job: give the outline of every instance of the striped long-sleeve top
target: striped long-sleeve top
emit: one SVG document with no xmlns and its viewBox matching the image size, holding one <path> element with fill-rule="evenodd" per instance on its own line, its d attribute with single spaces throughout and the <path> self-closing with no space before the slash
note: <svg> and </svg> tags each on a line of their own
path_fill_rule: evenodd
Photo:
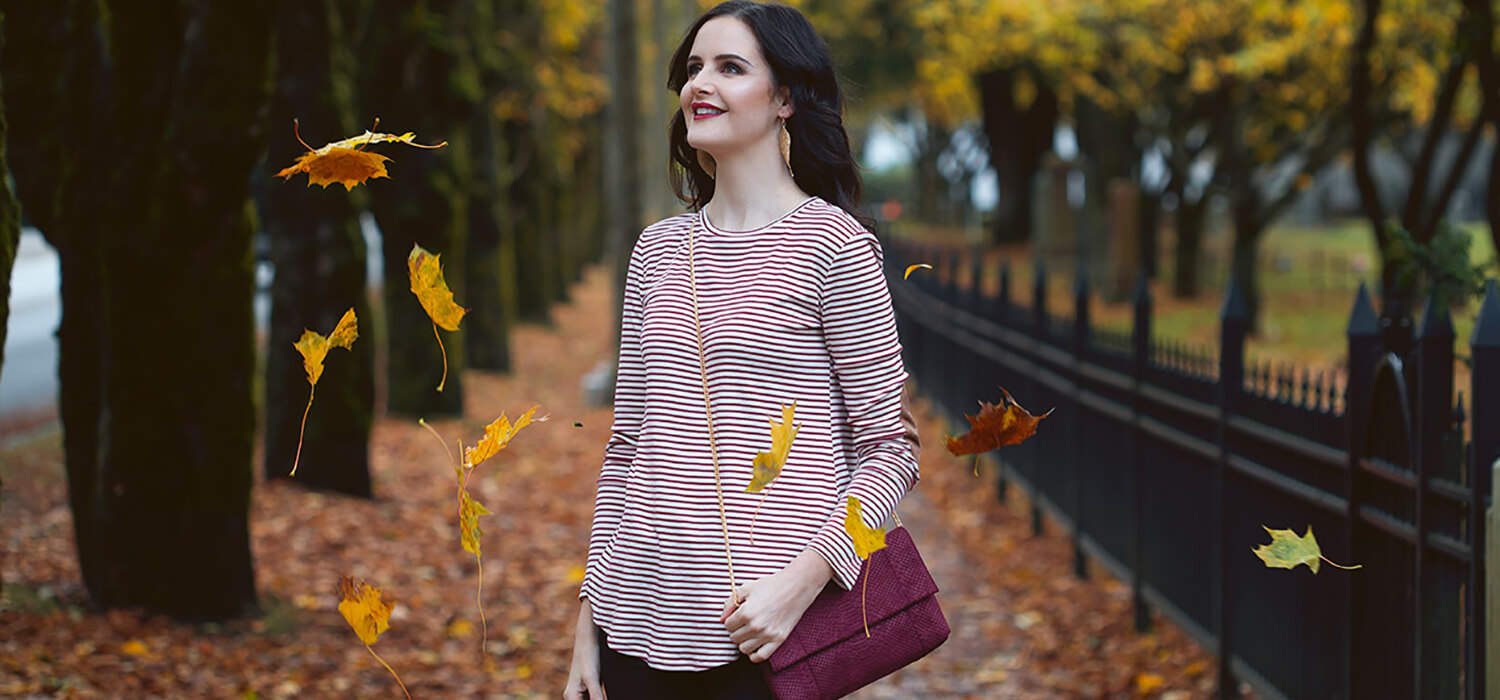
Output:
<svg viewBox="0 0 1500 700">
<path fill-rule="evenodd" d="M 838 586 L 852 587 L 862 567 L 845 532 L 846 495 L 858 497 L 866 525 L 879 527 L 918 478 L 917 463 L 900 418 L 905 373 L 878 239 L 843 210 L 814 196 L 768 225 L 749 231 L 722 231 L 699 212 L 673 216 L 644 229 L 631 253 L 624 293 L 613 425 L 599 478 L 587 565 L 581 593 L 616 651 L 638 657 L 660 670 L 702 670 L 733 661 L 739 653 L 719 618 L 731 587 L 705 411 L 703 385 L 689 282 L 688 237 L 693 235 L 697 288 L 712 414 L 736 585 L 774 574 L 809 547 L 829 561 Z M 783 405 L 794 404 L 798 430 L 779 478 L 763 493 L 746 493 L 756 453 L 771 450 L 771 420 L 781 421 Z"/>
</svg>

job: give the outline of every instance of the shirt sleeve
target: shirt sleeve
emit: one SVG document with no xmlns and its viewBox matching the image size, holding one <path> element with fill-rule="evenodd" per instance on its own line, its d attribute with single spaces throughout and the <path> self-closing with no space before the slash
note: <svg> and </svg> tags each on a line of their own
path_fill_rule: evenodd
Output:
<svg viewBox="0 0 1500 700">
<path fill-rule="evenodd" d="M 855 552 L 844 526 L 848 495 L 858 499 L 865 525 L 879 528 L 895 510 L 897 504 L 919 479 L 918 464 L 901 418 L 901 397 L 907 375 L 902 364 L 901 349 L 879 242 L 871 232 L 861 230 L 838 250 L 823 288 L 822 303 L 823 326 L 836 381 L 843 394 L 858 459 L 848 490 L 809 546 L 828 561 L 835 573 L 834 578 L 846 591 L 854 585 L 863 563 Z"/>
<path fill-rule="evenodd" d="M 624 512 L 627 477 L 635 455 L 644 412 L 645 386 L 645 369 L 641 350 L 642 284 L 643 275 L 642 246 L 638 240 L 632 251 L 623 292 L 619 347 L 613 403 L 613 422 L 598 481 L 585 575 L 580 598 L 586 597 L 589 590 L 598 583 L 600 561 L 620 522 Z"/>
</svg>

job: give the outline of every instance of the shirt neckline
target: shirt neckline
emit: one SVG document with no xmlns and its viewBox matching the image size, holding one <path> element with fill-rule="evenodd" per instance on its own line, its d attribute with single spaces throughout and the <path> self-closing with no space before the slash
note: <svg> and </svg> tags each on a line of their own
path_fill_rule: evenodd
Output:
<svg viewBox="0 0 1500 700">
<path fill-rule="evenodd" d="M 775 219 L 761 226 L 746 230 L 734 230 L 721 228 L 712 223 L 703 209 L 698 210 L 698 217 L 699 221 L 707 233 L 712 234 L 737 236 L 760 233 L 781 223 L 806 207 L 811 203 L 819 199 L 816 195 L 812 195 Z"/>
</svg>

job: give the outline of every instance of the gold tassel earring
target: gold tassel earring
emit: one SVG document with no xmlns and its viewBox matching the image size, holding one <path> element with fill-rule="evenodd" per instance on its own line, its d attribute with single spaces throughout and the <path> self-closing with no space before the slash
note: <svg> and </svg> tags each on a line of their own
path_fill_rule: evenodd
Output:
<svg viewBox="0 0 1500 700">
<path fill-rule="evenodd" d="M 792 174 L 791 157 L 791 137 L 787 129 L 785 119 L 782 119 L 779 137 L 779 142 L 780 150 L 786 165 L 788 172 Z"/>
<path fill-rule="evenodd" d="M 711 180 L 715 177 L 716 167 L 716 162 L 711 155 L 704 151 L 698 149 L 697 154 L 697 159 L 700 166 Z"/>
</svg>

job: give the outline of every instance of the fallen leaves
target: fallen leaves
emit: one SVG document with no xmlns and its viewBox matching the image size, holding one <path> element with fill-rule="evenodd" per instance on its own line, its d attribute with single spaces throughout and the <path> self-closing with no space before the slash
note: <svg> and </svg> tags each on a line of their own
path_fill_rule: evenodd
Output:
<svg viewBox="0 0 1500 700">
<path fill-rule="evenodd" d="M 299 173 L 306 173 L 309 177 L 308 186 L 319 185 L 326 187 L 335 183 L 344 185 L 347 191 L 369 179 L 389 177 L 384 163 L 392 160 L 386 156 L 364 149 L 372 143 L 398 142 L 425 149 L 437 149 L 447 145 L 446 141 L 436 145 L 427 145 L 416 143 L 412 132 L 399 135 L 367 131 L 360 135 L 329 143 L 315 150 L 300 138 L 300 123 L 294 119 L 294 134 L 308 151 L 298 157 L 294 164 L 275 174 L 285 180 Z"/>
<path fill-rule="evenodd" d="M 974 455 L 1004 446 L 1019 444 L 1036 433 L 1039 421 L 1051 414 L 1052 409 L 1039 416 L 1035 416 L 1021 407 L 1005 389 L 1001 388 L 1004 399 L 1000 405 L 980 401 L 981 411 L 977 416 L 965 415 L 971 426 L 970 432 L 957 438 L 945 434 L 946 448 L 953 456 Z M 974 476 L 978 476 L 976 459 Z"/>
<path fill-rule="evenodd" d="M 439 326 L 448 331 L 457 331 L 461 320 L 468 311 L 454 302 L 453 295 L 444 278 L 440 264 L 440 255 L 435 255 L 415 243 L 408 259 L 410 288 L 434 323 L 434 333 L 443 356 L 443 374 L 437 389 L 440 393 L 445 386 L 447 373 L 446 352 L 437 331 Z"/>
<path fill-rule="evenodd" d="M 1321 561 L 1341 569 L 1350 570 L 1362 568 L 1362 565 L 1344 566 L 1331 561 L 1322 555 L 1320 548 L 1309 525 L 1304 536 L 1298 536 L 1291 529 L 1277 530 L 1262 526 L 1272 536 L 1272 542 L 1257 547 L 1252 551 L 1265 562 L 1266 568 L 1278 568 L 1293 569 L 1299 565 L 1306 564 L 1313 574 L 1318 573 Z"/>
<path fill-rule="evenodd" d="M 316 386 L 322 374 L 324 361 L 329 350 L 336 347 L 350 349 L 358 336 L 357 319 L 354 311 L 351 307 L 341 318 L 332 332 L 326 337 L 305 328 L 302 338 L 293 345 L 302 356 L 310 387 L 309 400 L 304 411 L 296 454 L 290 475 L 295 476 L 300 456 L 307 416 L 310 411 Z"/>
</svg>

